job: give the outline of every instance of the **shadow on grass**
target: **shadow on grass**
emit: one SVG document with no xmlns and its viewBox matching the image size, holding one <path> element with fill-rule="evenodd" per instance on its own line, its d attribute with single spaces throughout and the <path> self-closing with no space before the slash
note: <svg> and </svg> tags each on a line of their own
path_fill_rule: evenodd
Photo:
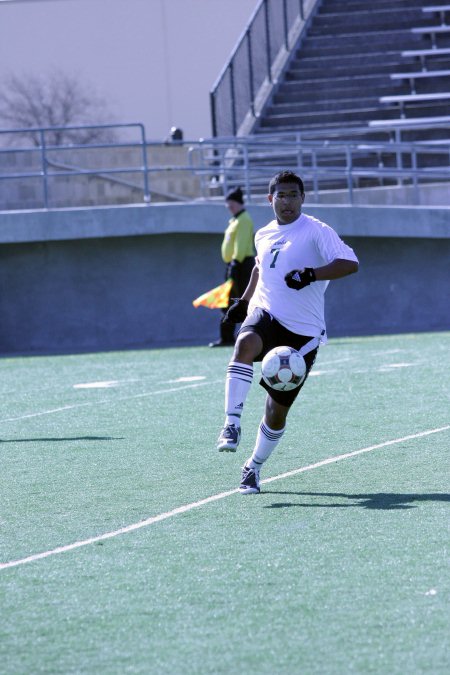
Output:
<svg viewBox="0 0 450 675">
<path fill-rule="evenodd" d="M 79 436 L 75 437 L 47 437 L 31 438 L 9 439 L 0 439 L 0 443 L 14 443 L 37 442 L 59 442 L 82 441 L 92 441 L 123 440 L 123 437 L 97 436 Z"/>
<path fill-rule="evenodd" d="M 444 493 L 427 493 L 423 494 L 417 493 L 388 493 L 360 494 L 309 492 L 269 491 L 264 490 L 263 495 L 288 495 L 305 496 L 319 499 L 324 498 L 344 499 L 351 500 L 352 503 L 331 502 L 325 503 L 312 501 L 305 503 L 295 501 L 289 502 L 276 502 L 264 508 L 286 508 L 290 507 L 319 508 L 340 508 L 361 507 L 367 509 L 394 510 L 400 510 L 416 508 L 417 503 L 431 501 L 450 502 L 450 494 Z"/>
</svg>

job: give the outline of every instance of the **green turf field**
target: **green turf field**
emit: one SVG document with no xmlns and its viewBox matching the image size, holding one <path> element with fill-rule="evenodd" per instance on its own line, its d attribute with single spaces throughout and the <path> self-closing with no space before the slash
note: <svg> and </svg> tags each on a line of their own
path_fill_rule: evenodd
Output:
<svg viewBox="0 0 450 675">
<path fill-rule="evenodd" d="M 237 495 L 241 465 L 250 453 L 263 408 L 264 393 L 255 380 L 244 412 L 242 445 L 236 454 L 215 452 L 215 442 L 223 421 L 223 382 L 230 351 L 192 348 L 0 360 L 1 427 L 0 586 L 0 674 L 65 674 L 314 674 L 447 675 L 450 671 L 449 479 L 450 415 L 450 333 L 331 340 L 320 352 L 313 373 L 291 412 L 285 436 L 263 471 L 262 495 Z"/>
</svg>

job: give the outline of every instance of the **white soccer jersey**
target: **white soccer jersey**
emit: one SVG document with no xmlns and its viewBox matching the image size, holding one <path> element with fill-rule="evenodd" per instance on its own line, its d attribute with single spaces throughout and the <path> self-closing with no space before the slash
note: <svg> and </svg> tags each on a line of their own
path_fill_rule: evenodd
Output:
<svg viewBox="0 0 450 675">
<path fill-rule="evenodd" d="M 286 274 L 295 269 L 302 269 L 306 267 L 317 268 L 328 264 L 337 258 L 359 262 L 352 248 L 345 244 L 331 227 L 312 217 L 302 213 L 294 223 L 279 225 L 276 219 L 256 232 L 255 241 L 259 271 L 259 281 L 250 302 L 249 314 L 254 306 L 265 309 L 284 326 L 294 333 L 314 337 L 325 337 L 324 294 L 329 281 L 317 281 L 298 291 L 288 288 L 284 279 Z"/>
</svg>

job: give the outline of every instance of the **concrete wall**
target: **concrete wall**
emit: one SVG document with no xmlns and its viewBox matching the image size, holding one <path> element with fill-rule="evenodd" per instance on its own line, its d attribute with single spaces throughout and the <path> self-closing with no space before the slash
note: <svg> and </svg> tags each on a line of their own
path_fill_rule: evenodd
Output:
<svg viewBox="0 0 450 675">
<path fill-rule="evenodd" d="M 223 280 L 223 267 L 219 253 L 223 230 L 229 218 L 225 207 L 217 205 L 158 205 L 153 206 L 10 213 L 0 214 L 0 353 L 32 353 L 148 347 L 171 345 L 204 344 L 217 337 L 220 312 L 192 306 L 192 299 Z M 327 292 L 328 335 L 335 336 L 450 329 L 450 312 L 448 298 L 450 263 L 450 209 L 311 207 L 303 209 L 331 224 L 357 252 L 362 266 L 358 275 L 332 282 Z M 272 218 L 269 207 L 251 207 L 257 228 Z"/>
</svg>

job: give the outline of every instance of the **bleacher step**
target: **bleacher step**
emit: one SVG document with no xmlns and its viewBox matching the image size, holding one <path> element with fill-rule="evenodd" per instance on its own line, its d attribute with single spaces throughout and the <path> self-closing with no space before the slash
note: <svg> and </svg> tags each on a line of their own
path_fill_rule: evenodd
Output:
<svg viewBox="0 0 450 675">
<path fill-rule="evenodd" d="M 291 131 L 305 131 L 368 126 L 371 121 L 399 119 L 401 107 L 396 102 L 383 103 L 379 100 L 390 96 L 408 96 L 411 92 L 411 81 L 407 74 L 418 72 L 425 68 L 437 71 L 450 71 L 450 32 L 442 31 L 437 35 L 442 53 L 432 53 L 421 59 L 413 53 L 430 46 L 429 30 L 440 23 L 441 15 L 423 10 L 437 4 L 434 0 L 370 0 L 322 0 L 306 34 L 294 50 L 287 69 L 274 87 L 271 97 L 256 124 L 255 134 Z M 404 114 L 408 119 L 448 115 L 448 101 L 433 100 L 433 94 L 439 90 L 439 83 L 448 90 L 448 75 L 436 75 L 418 76 L 413 83 L 418 99 L 406 99 Z M 438 132 L 424 128 L 417 137 L 439 137 Z M 404 77 L 396 78 L 395 73 L 401 73 Z"/>
</svg>

